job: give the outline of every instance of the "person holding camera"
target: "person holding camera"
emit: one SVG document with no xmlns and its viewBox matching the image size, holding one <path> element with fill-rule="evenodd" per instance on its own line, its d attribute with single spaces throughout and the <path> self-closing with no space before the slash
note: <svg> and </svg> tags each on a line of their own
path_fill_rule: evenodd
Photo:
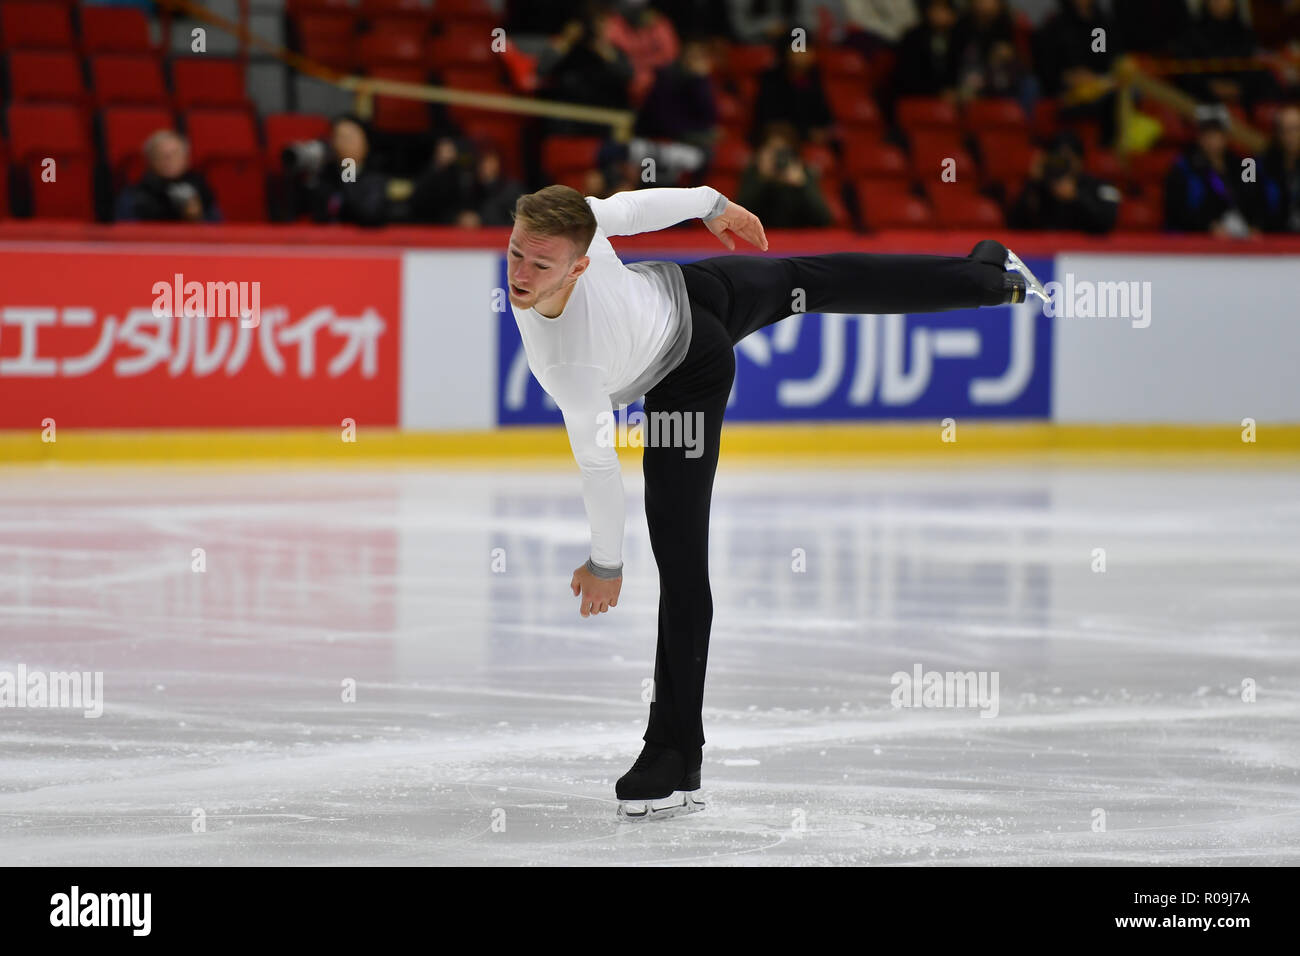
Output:
<svg viewBox="0 0 1300 956">
<path fill-rule="evenodd" d="M 1115 227 L 1122 195 L 1116 187 L 1086 174 L 1083 170 L 1082 147 L 1071 134 L 1061 134 L 1048 151 L 1035 157 L 1029 179 L 1008 215 L 1008 225 L 1015 229 L 1080 231 L 1097 235 L 1109 233 Z"/>
<path fill-rule="evenodd" d="M 796 147 L 798 140 L 797 132 L 787 124 L 773 123 L 768 127 L 761 145 L 742 175 L 737 201 L 773 228 L 795 228 L 824 227 L 832 224 L 833 216 L 820 191 L 815 177 L 800 160 Z"/>
<path fill-rule="evenodd" d="M 119 221 L 188 222 L 216 221 L 220 218 L 212 191 L 202 174 L 190 168 L 190 153 L 187 139 L 170 130 L 158 130 L 145 141 L 143 151 L 148 167 L 140 181 L 126 191 L 119 202 Z"/>
<path fill-rule="evenodd" d="M 282 162 L 288 182 L 286 192 L 290 196 L 288 218 L 295 219 L 305 212 L 318 223 L 336 222 L 378 227 L 390 221 L 389 177 L 377 168 L 371 158 L 369 138 L 365 123 L 354 115 L 344 114 L 333 121 L 329 143 L 319 140 L 295 142 L 283 150 Z"/>
</svg>

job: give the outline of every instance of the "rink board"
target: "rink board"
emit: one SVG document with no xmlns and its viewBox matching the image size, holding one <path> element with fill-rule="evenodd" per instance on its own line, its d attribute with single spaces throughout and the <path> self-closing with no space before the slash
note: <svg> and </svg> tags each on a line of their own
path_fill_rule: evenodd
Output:
<svg viewBox="0 0 1300 956">
<path fill-rule="evenodd" d="M 74 243 L 9 250 L 0 260 L 0 429 L 31 433 L 55 424 L 59 429 L 330 429 L 335 439 L 347 427 L 408 433 L 493 433 L 499 426 L 558 423 L 561 416 L 528 371 L 515 323 L 503 297 L 504 258 L 496 251 Z M 1243 419 L 1274 425 L 1300 423 L 1300 378 L 1288 367 L 1300 350 L 1300 269 L 1294 256 L 1067 254 L 1029 260 L 1042 279 L 1074 283 L 1133 282 L 1145 313 L 1109 294 L 1127 315 L 1045 314 L 1037 304 L 926 315 L 797 315 L 751 336 L 737 349 L 737 375 L 727 418 L 734 423 L 938 423 L 946 418 L 1028 424 L 1240 426 Z M 258 284 L 260 323 L 249 330 L 237 315 L 159 315 L 156 288 L 179 281 Z M 1105 313 L 1107 290 L 1100 290 L 1096 312 Z"/>
</svg>

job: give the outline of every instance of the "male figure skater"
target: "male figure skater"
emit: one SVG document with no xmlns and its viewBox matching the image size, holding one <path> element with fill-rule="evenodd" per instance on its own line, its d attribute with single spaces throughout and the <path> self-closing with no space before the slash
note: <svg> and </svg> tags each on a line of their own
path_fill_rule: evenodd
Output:
<svg viewBox="0 0 1300 956">
<path fill-rule="evenodd" d="M 737 236 L 766 252 L 768 242 L 759 218 L 710 187 L 640 189 L 598 200 L 558 184 L 518 198 L 507 252 L 509 296 L 532 373 L 559 406 L 582 477 L 582 493 L 591 530 L 590 558 L 573 573 L 570 586 L 584 618 L 616 607 L 621 588 L 625 501 L 617 452 L 607 438 L 613 408 L 644 396 L 646 414 L 675 413 L 703 425 L 703 434 L 692 436 L 692 447 L 644 447 L 645 510 L 660 583 L 654 690 L 643 751 L 615 788 L 624 820 L 700 810 L 703 693 L 713 608 L 708 573 L 709 512 L 722 422 L 735 371 L 734 347 L 744 336 L 793 314 L 796 301 L 809 313 L 917 313 L 1023 302 L 1030 292 L 1046 299 L 1043 287 L 1016 256 L 995 240 L 984 240 L 966 257 L 870 255 L 850 252 L 787 258 L 727 255 L 682 265 L 671 262 L 622 263 L 606 237 L 652 232 L 696 217 L 732 251 Z"/>
</svg>

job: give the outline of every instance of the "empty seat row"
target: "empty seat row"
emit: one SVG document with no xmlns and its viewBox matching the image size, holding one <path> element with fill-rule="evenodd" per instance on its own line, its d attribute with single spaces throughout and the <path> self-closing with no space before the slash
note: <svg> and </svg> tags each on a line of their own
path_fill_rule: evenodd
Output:
<svg viewBox="0 0 1300 956">
<path fill-rule="evenodd" d="M 167 87 L 160 61 L 153 57 L 130 54 L 101 54 L 90 57 L 90 83 L 88 88 L 79 56 L 71 51 L 21 51 L 8 54 L 10 99 L 14 102 L 62 102 L 99 107 L 116 104 L 156 105 L 173 104 L 182 109 L 203 106 L 250 107 L 245 84 L 245 66 L 236 59 L 181 58 L 171 61 L 172 90 Z"/>
</svg>

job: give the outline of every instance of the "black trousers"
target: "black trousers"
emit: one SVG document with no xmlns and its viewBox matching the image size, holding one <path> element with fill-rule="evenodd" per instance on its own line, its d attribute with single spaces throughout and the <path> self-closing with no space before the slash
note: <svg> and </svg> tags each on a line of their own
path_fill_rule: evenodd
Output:
<svg viewBox="0 0 1300 956">
<path fill-rule="evenodd" d="M 703 746 L 702 707 L 713 609 L 708 567 L 709 512 L 723 418 L 735 371 L 734 345 L 750 334 L 797 312 L 884 313 L 940 312 L 1003 303 L 1003 268 L 965 258 L 838 253 L 805 257 L 769 258 L 733 254 L 682 265 L 692 313 L 692 339 L 684 361 L 645 395 L 645 412 L 690 414 L 704 425 L 697 458 L 680 447 L 644 447 L 645 509 L 651 543 L 659 571 L 660 589 L 654 695 L 644 740 L 691 752 Z"/>
</svg>

